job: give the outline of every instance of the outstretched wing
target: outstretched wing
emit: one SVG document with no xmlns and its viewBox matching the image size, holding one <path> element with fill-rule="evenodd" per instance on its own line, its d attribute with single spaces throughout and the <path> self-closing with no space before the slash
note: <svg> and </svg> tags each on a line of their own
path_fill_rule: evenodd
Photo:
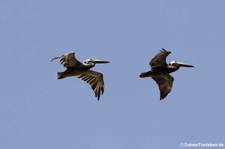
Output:
<svg viewBox="0 0 225 149">
<path fill-rule="evenodd" d="M 83 64 L 82 63 L 78 61 L 75 57 L 75 52 L 70 52 L 72 53 L 67 53 L 61 56 L 53 58 L 51 61 L 52 61 L 56 59 L 60 59 L 60 63 L 66 68 L 72 67 L 75 66 Z"/>
<path fill-rule="evenodd" d="M 160 92 L 160 100 L 164 99 L 167 95 L 171 92 L 174 79 L 171 75 L 167 74 L 160 74 L 162 75 L 152 76 L 152 77 L 156 82 L 158 84 Z"/>
<path fill-rule="evenodd" d="M 167 56 L 171 53 L 170 51 L 166 51 L 166 50 L 162 48 L 162 50 L 160 50 L 160 51 L 149 63 L 149 64 L 152 68 L 153 69 L 157 67 L 160 67 L 168 65 L 166 64 L 166 60 Z"/>
<path fill-rule="evenodd" d="M 98 100 L 100 99 L 100 95 L 104 93 L 104 85 L 103 74 L 95 71 L 90 70 L 82 72 L 77 75 L 76 76 L 81 79 L 85 81 L 90 84 Z"/>
</svg>

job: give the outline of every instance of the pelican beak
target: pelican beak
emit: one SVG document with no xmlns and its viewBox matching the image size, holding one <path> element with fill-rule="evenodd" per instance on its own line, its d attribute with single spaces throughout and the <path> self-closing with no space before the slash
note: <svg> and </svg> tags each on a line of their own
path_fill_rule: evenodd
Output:
<svg viewBox="0 0 225 149">
<path fill-rule="evenodd" d="M 110 61 L 107 61 L 95 59 L 91 59 L 91 62 L 101 64 L 110 63 Z"/>
<path fill-rule="evenodd" d="M 187 64 L 180 62 L 176 62 L 179 66 L 184 67 L 193 67 L 195 66 Z"/>
</svg>

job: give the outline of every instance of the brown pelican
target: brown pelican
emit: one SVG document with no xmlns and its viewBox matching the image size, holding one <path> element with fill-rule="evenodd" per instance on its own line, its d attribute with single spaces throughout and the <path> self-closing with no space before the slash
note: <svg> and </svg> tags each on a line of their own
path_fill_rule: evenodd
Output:
<svg viewBox="0 0 225 149">
<path fill-rule="evenodd" d="M 167 56 L 172 52 L 166 50 L 162 48 L 158 54 L 149 62 L 150 67 L 151 65 L 151 69 L 150 71 L 141 73 L 140 76 L 142 78 L 148 77 L 152 77 L 153 80 L 155 80 L 159 87 L 160 93 L 160 100 L 164 99 L 170 92 L 172 89 L 174 78 L 169 74 L 177 70 L 181 67 L 194 67 L 194 66 L 182 63 L 177 61 L 173 61 L 168 64 L 167 65 L 166 60 Z"/>
<path fill-rule="evenodd" d="M 100 99 L 100 94 L 103 94 L 104 92 L 104 85 L 103 74 L 95 71 L 90 70 L 91 68 L 95 66 L 95 64 L 99 64 L 110 63 L 109 61 L 105 61 L 101 60 L 93 59 L 92 58 L 88 59 L 83 62 L 78 61 L 75 57 L 75 52 L 70 52 L 58 57 L 53 58 L 51 61 L 56 60 L 54 59 L 59 59 L 60 63 L 67 69 L 63 72 L 59 72 L 57 73 L 57 77 L 58 79 L 62 79 L 68 77 L 75 76 L 85 81 L 90 84 L 98 100 Z"/>
</svg>

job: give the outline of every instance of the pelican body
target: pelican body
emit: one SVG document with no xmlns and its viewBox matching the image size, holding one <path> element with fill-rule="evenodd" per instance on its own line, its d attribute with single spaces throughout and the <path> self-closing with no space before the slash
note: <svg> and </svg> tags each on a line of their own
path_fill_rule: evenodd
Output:
<svg viewBox="0 0 225 149">
<path fill-rule="evenodd" d="M 51 61 L 56 60 L 54 59 L 59 59 L 61 64 L 67 69 L 63 72 L 57 72 L 57 79 L 63 79 L 63 78 L 75 76 L 85 81 L 90 84 L 98 100 L 100 99 L 100 95 L 104 93 L 104 85 L 103 74 L 95 71 L 89 70 L 92 68 L 97 64 L 101 64 L 110 63 L 109 61 L 105 61 L 91 58 L 86 60 L 83 62 L 78 61 L 75 57 L 75 52 L 70 52 L 58 57 L 53 58 Z"/>
<path fill-rule="evenodd" d="M 151 65 L 151 69 L 150 71 L 141 73 L 140 76 L 141 78 L 150 77 L 154 80 L 155 80 L 159 87 L 160 93 L 160 100 L 164 99 L 167 95 L 171 92 L 174 79 L 170 74 L 171 73 L 176 71 L 181 67 L 195 67 L 191 65 L 190 65 L 180 62 L 173 60 L 175 61 L 171 61 L 168 65 L 166 62 L 166 60 L 167 56 L 172 52 L 164 50 L 163 48 L 149 63 L 150 67 Z"/>
</svg>

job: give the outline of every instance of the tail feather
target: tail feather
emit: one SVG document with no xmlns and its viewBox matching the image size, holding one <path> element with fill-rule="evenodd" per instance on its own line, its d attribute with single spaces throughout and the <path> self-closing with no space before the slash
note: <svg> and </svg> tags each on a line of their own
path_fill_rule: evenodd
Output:
<svg viewBox="0 0 225 149">
<path fill-rule="evenodd" d="M 149 72 L 144 72 L 139 75 L 140 78 L 151 77 L 151 71 L 147 71 Z"/>
<path fill-rule="evenodd" d="M 57 72 L 57 79 L 63 79 L 64 77 L 63 76 L 63 72 Z"/>
</svg>

